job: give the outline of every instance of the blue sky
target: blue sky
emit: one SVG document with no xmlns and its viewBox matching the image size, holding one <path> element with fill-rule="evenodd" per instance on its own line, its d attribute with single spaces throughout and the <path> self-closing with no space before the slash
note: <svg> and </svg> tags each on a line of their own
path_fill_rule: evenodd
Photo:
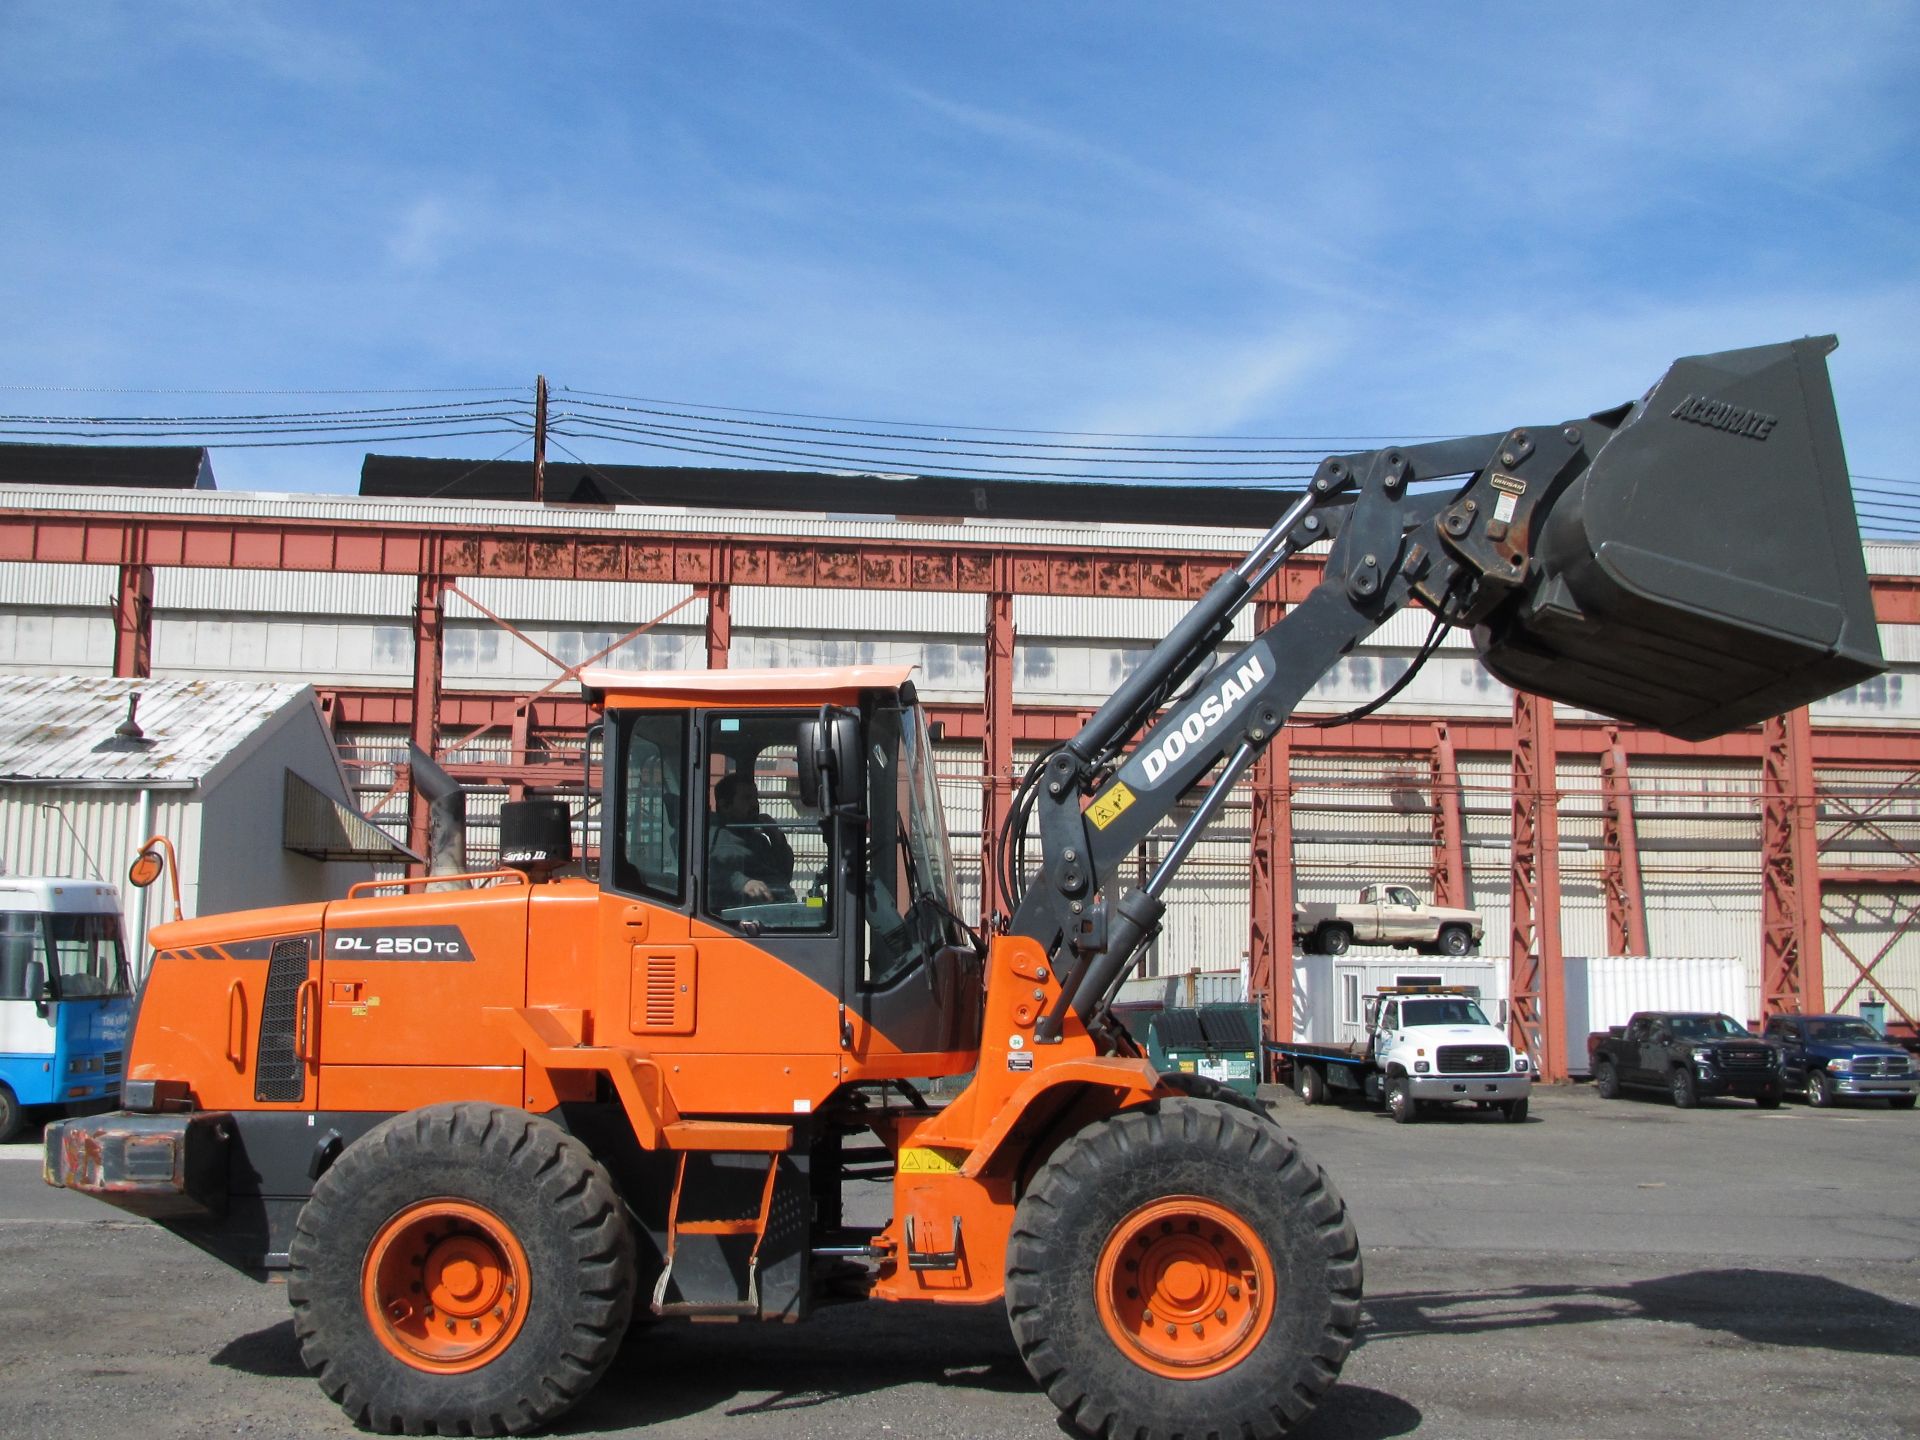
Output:
<svg viewBox="0 0 1920 1440">
<path fill-rule="evenodd" d="M 123 388 L 304 390 L 556 384 L 719 405 L 986 425 L 1243 436 L 1452 434 L 1551 421 L 1637 396 L 1676 355 L 1834 330 L 1843 340 L 1832 366 L 1852 470 L 1920 485 L 1910 449 L 1920 327 L 1920 10 L 1910 5 L 953 4 L 30 4 L 0 0 L 0 385 L 0 410 L 86 414 L 259 408 L 240 398 L 82 394 Z M 217 452 L 222 488 L 354 489 L 361 447 Z M 483 457 L 511 441 L 472 438 L 385 448 Z M 682 458 L 581 440 L 587 459 Z"/>
</svg>

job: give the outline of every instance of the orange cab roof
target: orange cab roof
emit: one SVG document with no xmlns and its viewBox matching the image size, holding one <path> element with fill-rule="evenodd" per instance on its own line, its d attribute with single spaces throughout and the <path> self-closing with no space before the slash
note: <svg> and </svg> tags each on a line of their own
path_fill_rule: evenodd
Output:
<svg viewBox="0 0 1920 1440">
<path fill-rule="evenodd" d="M 758 697 L 786 699 L 844 694 L 869 689 L 897 690 L 911 676 L 912 664 L 848 666 L 627 671 L 591 666 L 580 671 L 580 681 L 591 697 L 654 697 L 692 703 L 707 699 L 735 702 Z"/>
</svg>

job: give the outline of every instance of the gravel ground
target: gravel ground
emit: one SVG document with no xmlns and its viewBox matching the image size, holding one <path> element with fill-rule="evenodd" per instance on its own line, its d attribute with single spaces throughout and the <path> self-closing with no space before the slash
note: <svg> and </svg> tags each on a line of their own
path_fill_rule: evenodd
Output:
<svg viewBox="0 0 1920 1440">
<path fill-rule="evenodd" d="M 1729 1101 L 1687 1114 L 1633 1100 L 1604 1104 L 1578 1089 L 1537 1096 L 1534 1122 L 1516 1128 L 1468 1115 L 1402 1128 L 1369 1111 L 1275 1101 L 1275 1114 L 1338 1179 L 1366 1243 L 1368 1305 L 1364 1341 L 1304 1435 L 1309 1440 L 1374 1440 L 1378 1437 L 1670 1437 L 1677 1434 L 1855 1438 L 1920 1434 L 1920 1117 L 1877 1109 L 1761 1112 Z M 40 1184 L 31 1145 L 0 1148 L 0 1435 L 19 1437 L 327 1436 L 355 1434 L 300 1367 L 281 1289 L 250 1283 L 152 1227 Z M 1000 1310 L 853 1306 L 827 1312 L 803 1327 L 663 1326 L 632 1338 L 610 1379 L 560 1427 L 560 1434 L 668 1437 L 1052 1437 L 1063 1429 L 1020 1365 Z"/>
</svg>

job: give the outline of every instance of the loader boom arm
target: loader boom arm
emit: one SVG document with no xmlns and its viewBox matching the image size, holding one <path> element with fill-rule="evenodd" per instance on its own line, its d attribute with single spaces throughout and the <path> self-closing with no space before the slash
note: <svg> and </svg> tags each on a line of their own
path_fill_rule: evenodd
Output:
<svg viewBox="0 0 1920 1440">
<path fill-rule="evenodd" d="M 1035 1032 L 1041 1044 L 1059 1038 L 1069 1008 L 1098 1033 L 1114 996 L 1165 909 L 1160 896 L 1236 783 L 1331 666 L 1401 609 L 1418 602 L 1449 626 L 1471 626 L 1488 667 L 1521 688 L 1700 739 L 1868 679 L 1882 664 L 1824 366 L 1830 337 L 1681 360 L 1640 402 L 1555 425 L 1328 457 L 1304 494 L 1176 626 L 1083 728 L 1027 774 L 999 846 L 1020 894 L 1009 928 L 1042 943 L 1065 980 L 1061 998 Z M 1324 577 L 1307 598 L 1217 668 L 1206 671 L 1239 612 L 1294 553 L 1330 539 Z M 1212 778 L 1148 880 L 1133 890 L 1116 887 L 1126 856 Z M 1020 840 L 1037 815 L 1042 861 L 1032 877 L 1019 873 Z M 1154 725 L 1177 687 L 1200 675 Z"/>
</svg>

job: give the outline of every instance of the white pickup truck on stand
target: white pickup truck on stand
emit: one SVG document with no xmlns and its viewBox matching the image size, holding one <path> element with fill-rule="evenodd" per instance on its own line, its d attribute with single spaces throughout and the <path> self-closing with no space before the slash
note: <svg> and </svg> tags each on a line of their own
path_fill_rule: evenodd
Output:
<svg viewBox="0 0 1920 1440">
<path fill-rule="evenodd" d="M 1309 953 L 1340 955 L 1353 944 L 1394 946 L 1432 954 L 1465 955 L 1477 951 L 1484 929 L 1482 917 L 1475 911 L 1424 904 L 1408 886 L 1374 883 L 1361 889 L 1357 903 L 1296 903 L 1293 926 L 1295 939 Z"/>
</svg>

